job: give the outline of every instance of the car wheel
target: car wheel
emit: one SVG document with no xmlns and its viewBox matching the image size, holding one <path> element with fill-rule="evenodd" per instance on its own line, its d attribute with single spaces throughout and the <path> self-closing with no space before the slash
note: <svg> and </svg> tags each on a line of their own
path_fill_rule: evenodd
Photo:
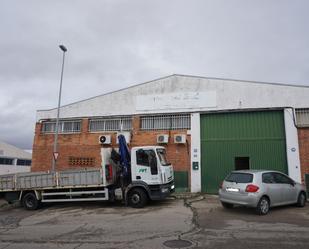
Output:
<svg viewBox="0 0 309 249">
<path fill-rule="evenodd" d="M 229 203 L 223 202 L 221 202 L 222 206 L 227 209 L 229 209 L 233 208 L 234 205 Z"/>
<path fill-rule="evenodd" d="M 259 201 L 257 206 L 256 209 L 257 214 L 261 215 L 265 215 L 269 212 L 270 206 L 270 202 L 268 198 L 266 197 L 262 197 Z"/>
<path fill-rule="evenodd" d="M 28 210 L 36 210 L 39 206 L 40 202 L 37 199 L 35 194 L 30 192 L 30 193 L 25 194 L 22 199 L 22 203 L 24 208 Z"/>
<path fill-rule="evenodd" d="M 134 208 L 143 208 L 146 204 L 148 200 L 148 199 L 147 195 L 143 189 L 137 188 L 138 189 L 134 189 L 129 193 L 129 197 L 128 201 L 130 206 Z"/>
<path fill-rule="evenodd" d="M 306 196 L 304 192 L 301 192 L 298 197 L 297 204 L 298 207 L 304 207 L 306 204 Z"/>
</svg>

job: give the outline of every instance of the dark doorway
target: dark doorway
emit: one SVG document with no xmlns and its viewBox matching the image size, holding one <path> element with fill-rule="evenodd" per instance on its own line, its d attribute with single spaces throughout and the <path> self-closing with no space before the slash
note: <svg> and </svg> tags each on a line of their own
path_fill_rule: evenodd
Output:
<svg viewBox="0 0 309 249">
<path fill-rule="evenodd" d="M 235 170 L 245 170 L 249 169 L 249 157 L 235 157 Z"/>
</svg>

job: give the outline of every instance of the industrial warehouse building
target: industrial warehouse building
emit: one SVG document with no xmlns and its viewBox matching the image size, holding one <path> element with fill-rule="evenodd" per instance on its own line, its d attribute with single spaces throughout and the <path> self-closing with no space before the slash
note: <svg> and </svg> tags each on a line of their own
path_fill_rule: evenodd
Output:
<svg viewBox="0 0 309 249">
<path fill-rule="evenodd" d="M 0 175 L 15 173 L 30 172 L 31 167 L 31 160 L 32 156 L 31 153 L 4 142 L 0 141 Z"/>
<path fill-rule="evenodd" d="M 119 132 L 124 133 L 129 141 L 129 147 L 159 144 L 166 147 L 169 159 L 174 166 L 176 186 L 178 189 L 196 192 L 216 193 L 221 181 L 233 169 L 270 169 L 284 172 L 297 181 L 304 181 L 305 174 L 309 172 L 309 87 L 303 86 L 211 78 L 180 75 L 169 76 L 60 107 L 60 115 L 59 156 L 57 162 L 57 170 L 96 167 L 101 167 L 104 160 L 101 155 L 101 149 L 107 147 L 117 147 L 116 136 Z M 55 124 L 57 109 L 38 110 L 33 149 L 32 171 L 46 171 L 51 169 Z M 101 135 L 106 135 L 107 140 L 103 143 L 98 140 Z"/>
</svg>

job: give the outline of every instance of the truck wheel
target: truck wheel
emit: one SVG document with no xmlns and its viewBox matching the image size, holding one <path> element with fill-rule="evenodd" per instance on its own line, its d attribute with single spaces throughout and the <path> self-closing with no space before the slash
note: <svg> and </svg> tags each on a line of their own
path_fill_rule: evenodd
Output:
<svg viewBox="0 0 309 249">
<path fill-rule="evenodd" d="M 143 208 L 146 204 L 148 200 L 148 199 L 147 195 L 143 189 L 137 188 L 135 189 L 134 189 L 129 192 L 128 201 L 130 206 L 134 208 Z"/>
<path fill-rule="evenodd" d="M 269 212 L 270 206 L 270 202 L 268 198 L 264 196 L 260 199 L 256 208 L 256 213 L 259 215 L 265 215 Z"/>
<path fill-rule="evenodd" d="M 304 207 L 306 204 L 306 196 L 304 192 L 301 192 L 298 197 L 297 204 L 298 207 Z"/>
<path fill-rule="evenodd" d="M 34 193 L 30 192 L 30 193 L 25 194 L 22 199 L 22 204 L 25 209 L 30 210 L 36 210 L 39 206 L 39 200 L 37 200 L 36 195 Z"/>
</svg>

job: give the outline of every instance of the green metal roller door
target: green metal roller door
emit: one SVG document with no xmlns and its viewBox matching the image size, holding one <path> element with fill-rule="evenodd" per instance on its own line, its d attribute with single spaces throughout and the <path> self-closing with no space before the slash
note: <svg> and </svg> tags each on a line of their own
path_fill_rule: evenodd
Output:
<svg viewBox="0 0 309 249">
<path fill-rule="evenodd" d="M 248 164 L 250 169 L 268 169 L 281 171 L 287 173 L 287 168 L 284 121 L 283 111 L 264 111 L 262 112 L 219 113 L 215 114 L 207 114 L 201 115 L 201 149 L 202 191 L 209 193 L 217 193 L 220 184 L 224 178 L 230 171 L 235 170 L 235 164 Z"/>
</svg>

